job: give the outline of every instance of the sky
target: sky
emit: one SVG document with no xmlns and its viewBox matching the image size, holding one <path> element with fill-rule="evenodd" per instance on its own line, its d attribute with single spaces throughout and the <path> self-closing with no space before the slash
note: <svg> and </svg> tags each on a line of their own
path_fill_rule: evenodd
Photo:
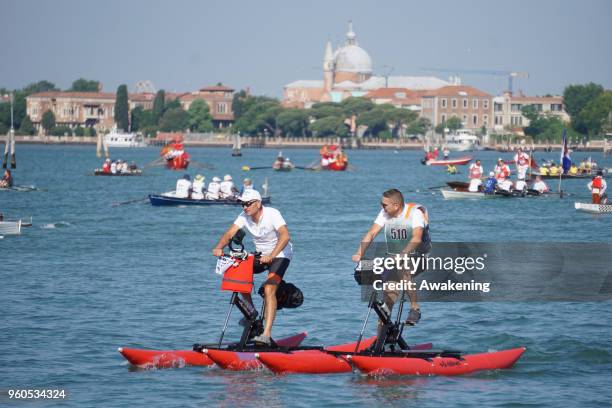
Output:
<svg viewBox="0 0 612 408">
<path fill-rule="evenodd" d="M 115 92 L 119 84 L 127 84 L 131 92 L 138 80 L 151 80 L 158 89 L 180 92 L 192 91 L 220 82 L 235 89 L 249 88 L 253 94 L 281 97 L 284 85 L 299 79 L 322 79 L 322 62 L 326 41 L 331 40 L 334 47 L 344 44 L 349 20 L 353 21 L 358 43 L 371 56 L 375 75 L 435 75 L 446 80 L 451 73 L 432 73 L 421 68 L 497 70 L 529 72 L 529 79 L 515 79 L 514 89 L 529 95 L 561 94 L 566 85 L 592 81 L 612 90 L 612 35 L 608 24 L 612 15 L 612 0 L 515 0 L 511 1 L 475 0 L 393 0 L 364 1 L 332 0 L 319 1 L 263 0 L 176 0 L 172 1 L 110 0 L 84 1 L 72 0 L 0 0 L 0 87 L 14 89 L 45 78 L 65 90 L 77 78 L 100 80 L 104 91 Z M 507 77 L 487 75 L 464 75 L 461 82 L 497 95 L 507 87 Z"/>
</svg>

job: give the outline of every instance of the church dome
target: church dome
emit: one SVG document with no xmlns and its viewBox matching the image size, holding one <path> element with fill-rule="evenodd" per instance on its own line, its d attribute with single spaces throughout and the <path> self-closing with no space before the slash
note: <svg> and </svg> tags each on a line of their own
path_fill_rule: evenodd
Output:
<svg viewBox="0 0 612 408">
<path fill-rule="evenodd" d="M 334 59 L 335 70 L 338 72 L 363 73 L 372 73 L 372 62 L 370 57 L 367 52 L 360 47 L 354 44 L 349 44 L 340 48 L 335 52 Z"/>
</svg>

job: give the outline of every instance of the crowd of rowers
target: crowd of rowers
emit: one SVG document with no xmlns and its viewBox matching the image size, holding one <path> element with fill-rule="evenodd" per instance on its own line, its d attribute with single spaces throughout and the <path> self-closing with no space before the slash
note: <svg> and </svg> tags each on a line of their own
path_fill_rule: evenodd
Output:
<svg viewBox="0 0 612 408">
<path fill-rule="evenodd" d="M 110 159 L 106 159 L 101 168 L 102 172 L 108 174 L 125 174 L 132 173 L 138 171 L 138 166 L 133 161 L 129 164 L 125 161 L 119 159 L 115 161 Z"/>
<path fill-rule="evenodd" d="M 539 175 L 529 187 L 526 181 L 527 172 L 531 163 L 530 156 L 524 152 L 519 148 L 513 160 L 517 168 L 517 181 L 513 182 L 510 178 L 511 170 L 508 164 L 500 157 L 493 171 L 489 172 L 489 177 L 482 181 L 484 172 L 480 159 L 469 166 L 469 184 L 468 191 L 473 192 L 483 192 L 486 194 L 493 194 L 497 191 L 514 192 L 512 191 L 525 192 L 528 190 L 534 190 L 541 194 L 549 191 L 548 187 Z"/>
<path fill-rule="evenodd" d="M 583 159 L 578 167 L 573 162 L 567 173 L 571 176 L 590 175 L 598 168 L 597 163 L 590 160 Z M 542 164 L 538 169 L 538 173 L 543 176 L 558 176 L 563 174 L 564 170 L 561 164 L 557 165 L 552 161 Z"/>
<path fill-rule="evenodd" d="M 178 198 L 188 198 L 197 200 L 208 199 L 206 200 L 231 199 L 236 199 L 240 196 L 247 190 L 253 189 L 253 184 L 251 179 L 247 178 L 243 179 L 243 185 L 240 191 L 235 186 L 231 175 L 225 175 L 223 181 L 217 176 L 213 177 L 207 186 L 205 182 L 205 176 L 199 174 L 195 176 L 193 182 L 187 173 L 182 178 L 177 181 L 176 185 L 175 196 Z"/>
</svg>

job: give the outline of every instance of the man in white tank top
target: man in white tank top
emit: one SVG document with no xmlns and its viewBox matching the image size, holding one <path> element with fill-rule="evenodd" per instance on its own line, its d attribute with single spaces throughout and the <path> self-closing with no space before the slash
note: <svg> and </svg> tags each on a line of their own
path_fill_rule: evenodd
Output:
<svg viewBox="0 0 612 408">
<path fill-rule="evenodd" d="M 429 223 L 427 211 L 423 206 L 416 204 L 405 204 L 402 193 L 397 188 L 383 192 L 381 203 L 382 209 L 367 233 L 363 236 L 360 246 L 351 259 L 355 262 L 359 262 L 370 244 L 384 227 L 388 254 L 401 254 L 428 253 L 430 244 L 429 231 Z M 408 294 L 411 302 L 411 307 L 406 323 L 415 324 L 420 320 L 421 315 L 416 292 L 408 290 Z M 397 291 L 384 291 L 384 301 L 390 311 L 401 293 Z M 403 270 L 401 275 L 403 280 L 410 280 L 412 270 Z"/>
</svg>

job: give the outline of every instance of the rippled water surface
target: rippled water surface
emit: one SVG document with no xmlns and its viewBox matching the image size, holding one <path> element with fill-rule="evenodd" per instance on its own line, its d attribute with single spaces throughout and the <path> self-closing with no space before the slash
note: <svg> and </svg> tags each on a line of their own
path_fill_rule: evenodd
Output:
<svg viewBox="0 0 612 408">
<path fill-rule="evenodd" d="M 150 193 L 172 190 L 178 174 L 159 168 L 146 169 L 142 177 L 109 178 L 90 175 L 99 162 L 92 146 L 18 146 L 16 184 L 40 187 L 34 192 L 0 192 L 0 210 L 9 216 L 34 216 L 34 226 L 0 241 L 2 285 L 0 291 L 0 390 L 15 388 L 65 388 L 69 395 L 62 405 L 115 407 L 239 405 L 260 406 L 377 406 L 381 404 L 426 407 L 453 406 L 513 407 L 532 406 L 610 406 L 612 399 L 609 383 L 612 373 L 611 303 L 424 303 L 422 323 L 405 333 L 411 342 L 433 342 L 436 347 L 448 347 L 473 352 L 524 346 L 528 349 L 513 370 L 452 378 L 432 377 L 367 378 L 357 374 L 309 376 L 303 375 L 276 376 L 267 372 L 239 373 L 197 367 L 163 370 L 132 370 L 116 351 L 119 346 L 188 349 L 194 342 L 215 340 L 220 332 L 230 296 L 220 291 L 211 250 L 219 236 L 241 211 L 235 207 L 153 208 L 143 198 Z M 395 186 L 403 191 L 409 200 L 423 203 L 429 208 L 433 241 L 529 241 L 612 242 L 612 216 L 594 216 L 574 211 L 574 200 L 588 201 L 587 180 L 565 181 L 562 188 L 572 194 L 568 197 L 472 201 L 445 201 L 434 187 L 450 179 L 462 180 L 467 175 L 446 176 L 443 169 L 420 165 L 420 152 L 350 151 L 353 172 L 338 173 L 294 171 L 288 174 L 256 169 L 248 173 L 259 187 L 268 176 L 274 207 L 282 211 L 292 236 L 295 254 L 286 278 L 303 289 L 306 299 L 302 308 L 280 312 L 274 329 L 277 336 L 308 330 L 308 345 L 329 344 L 356 340 L 366 310 L 352 276 L 351 255 L 378 212 L 380 192 Z M 245 149 L 243 158 L 231 158 L 228 149 L 189 149 L 195 161 L 214 165 L 214 170 L 189 169 L 192 174 L 245 176 L 241 165 L 271 165 L 277 151 Z M 158 149 L 116 150 L 115 156 L 144 164 L 157 159 Z M 316 150 L 288 150 L 284 152 L 298 165 L 308 165 L 318 156 Z M 479 153 L 487 171 L 500 153 Z M 612 168 L 612 161 L 594 153 L 594 158 Z M 26 406 L 2 397 L 0 405 Z M 535 157 L 559 159 L 557 153 L 541 154 Z M 234 320 L 228 337 L 239 335 Z M 135 202 L 119 206 L 111 205 L 131 200 Z M 575 153 L 574 160 L 587 154 Z"/>
</svg>

